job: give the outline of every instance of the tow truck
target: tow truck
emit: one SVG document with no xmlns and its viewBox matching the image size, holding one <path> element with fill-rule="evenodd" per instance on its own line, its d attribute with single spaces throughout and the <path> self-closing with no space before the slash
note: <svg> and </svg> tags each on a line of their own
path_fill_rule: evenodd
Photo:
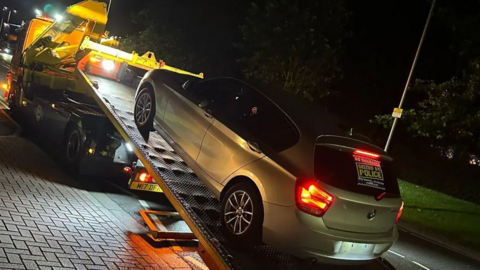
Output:
<svg viewBox="0 0 480 270">
<path fill-rule="evenodd" d="M 117 176 L 124 172 L 129 172 L 129 167 L 136 158 L 130 145 L 125 142 L 92 98 L 80 88 L 76 86 L 75 68 L 84 69 L 87 73 L 134 84 L 136 77 L 131 68 L 147 70 L 158 67 L 161 63 L 156 61 L 154 55 L 150 52 L 142 57 L 135 53 L 129 54 L 114 48 L 118 46 L 118 39 L 108 37 L 108 32 L 103 32 L 105 19 L 94 25 L 82 20 L 85 16 L 97 17 L 99 13 L 91 3 L 85 1 L 84 5 L 74 5 L 67 12 L 71 17 L 57 21 L 45 16 L 38 16 L 17 29 L 17 43 L 7 75 L 7 85 L 4 98 L 8 103 L 12 112 L 22 115 L 35 130 L 60 146 L 64 156 L 66 165 L 83 175 L 94 175 Z M 54 25 L 60 26 L 58 30 Z"/>
<path fill-rule="evenodd" d="M 158 131 L 152 132 L 146 137 L 135 127 L 133 114 L 136 85 L 130 79 L 124 80 L 125 70 L 131 66 L 146 70 L 155 69 L 164 69 L 201 78 L 203 74 L 197 74 L 181 70 L 167 65 L 162 61 L 157 61 L 153 53 L 148 53 L 142 56 L 135 53 L 126 53 L 101 42 L 107 20 L 107 9 L 105 3 L 92 0 L 87 0 L 69 7 L 63 16 L 63 21 L 51 21 L 48 25 L 40 19 L 34 22 L 44 26 L 35 37 L 27 35 L 21 52 L 16 52 L 8 80 L 9 86 L 7 98 L 13 108 L 19 110 L 25 107 L 51 109 L 51 118 L 45 117 L 40 121 L 50 129 L 57 128 L 68 130 L 69 125 L 86 132 L 82 135 L 88 138 L 88 132 L 94 133 L 111 124 L 117 131 L 109 130 L 110 134 L 117 132 L 133 150 L 139 161 L 134 169 L 135 181 L 154 183 L 158 186 L 190 229 L 191 233 L 180 233 L 154 234 L 170 238 L 190 239 L 194 236 L 198 241 L 198 253 L 210 269 L 318 269 L 318 266 L 277 251 L 267 245 L 245 246 L 227 239 L 221 228 L 220 216 L 220 205 L 211 192 L 186 164 L 181 157 L 172 147 L 173 142 L 167 140 L 168 136 Z M 112 137 L 103 142 L 84 149 L 85 154 L 111 146 Z M 56 114 L 62 114 L 68 109 L 74 110 L 66 117 L 61 117 L 62 121 L 73 120 L 73 124 L 55 126 Z M 381 260 L 366 269 L 391 269 Z M 115 72 L 114 76 L 95 69 L 103 65 L 104 60 L 109 72 Z M 96 118 L 91 122 L 86 120 L 92 113 Z M 329 265 L 328 269 L 338 269 Z M 31 24 L 28 31 L 33 29 Z M 146 222 L 150 226 L 153 222 Z"/>
</svg>

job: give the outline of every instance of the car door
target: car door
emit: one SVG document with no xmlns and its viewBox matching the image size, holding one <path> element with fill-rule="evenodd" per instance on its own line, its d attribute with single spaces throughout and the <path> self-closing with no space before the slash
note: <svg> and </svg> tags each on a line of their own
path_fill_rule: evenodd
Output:
<svg viewBox="0 0 480 270">
<path fill-rule="evenodd" d="M 244 93 L 245 88 L 242 83 L 234 79 L 230 79 L 229 83 L 222 86 L 227 90 L 235 94 L 230 95 L 220 108 L 215 108 L 213 115 L 215 119 L 205 135 L 200 152 L 196 163 L 211 177 L 216 181 L 220 183 L 238 169 L 254 161 L 264 157 L 264 153 L 256 145 L 253 138 L 245 133 L 242 124 L 242 120 L 255 112 L 257 108 L 254 101 L 248 100 Z"/>
<path fill-rule="evenodd" d="M 206 133 L 198 159 L 197 164 L 214 179 L 221 184 L 232 173 L 244 166 L 266 155 L 270 157 L 294 145 L 299 139 L 299 132 L 289 118 L 272 102 L 262 94 L 250 86 L 240 81 L 232 80 L 231 84 L 237 84 L 239 89 L 235 96 L 228 100 L 223 108 L 213 115 L 215 120 Z"/>
<path fill-rule="evenodd" d="M 192 160 L 196 160 L 206 131 L 213 121 L 212 110 L 216 109 L 212 104 L 222 104 L 223 100 L 228 94 L 219 86 L 223 81 L 220 79 L 213 79 L 191 84 L 189 87 L 178 87 L 174 89 L 170 88 L 171 92 L 168 103 L 166 107 L 164 119 L 167 131 L 175 141 L 189 156 Z"/>
</svg>

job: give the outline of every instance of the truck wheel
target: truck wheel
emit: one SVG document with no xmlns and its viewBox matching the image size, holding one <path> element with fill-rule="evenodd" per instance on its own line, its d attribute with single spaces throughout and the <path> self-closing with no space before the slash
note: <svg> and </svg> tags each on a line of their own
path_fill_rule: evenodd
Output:
<svg viewBox="0 0 480 270">
<path fill-rule="evenodd" d="M 249 183 L 241 182 L 229 188 L 222 200 L 221 205 L 221 214 L 222 228 L 232 240 L 247 244 L 255 244 L 261 242 L 261 234 L 263 222 L 263 208 L 261 196 L 255 186 Z"/>
<path fill-rule="evenodd" d="M 15 114 L 16 113 L 19 111 L 19 97 L 21 90 L 21 86 L 19 89 L 18 84 L 12 81 L 10 86 L 10 90 L 8 94 L 8 98 L 7 102 L 10 109 L 11 113 Z"/>
<path fill-rule="evenodd" d="M 65 134 L 64 143 L 63 145 L 66 165 L 73 171 L 78 171 L 80 163 L 86 153 L 85 154 L 84 142 L 85 142 L 83 134 L 80 130 L 77 125 L 70 125 L 67 130 Z"/>
<path fill-rule="evenodd" d="M 149 132 L 153 130 L 153 121 L 155 114 L 155 104 L 153 91 L 145 86 L 139 93 L 137 97 L 135 102 L 134 115 L 135 123 L 140 132 L 144 138 L 148 136 Z"/>
</svg>

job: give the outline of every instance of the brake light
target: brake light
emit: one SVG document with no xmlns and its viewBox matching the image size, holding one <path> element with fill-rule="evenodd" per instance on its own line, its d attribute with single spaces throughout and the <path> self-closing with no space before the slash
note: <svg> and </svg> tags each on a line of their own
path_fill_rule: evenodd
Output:
<svg viewBox="0 0 480 270">
<path fill-rule="evenodd" d="M 403 200 L 401 206 L 397 215 L 395 224 L 397 224 L 402 214 L 404 205 L 404 204 Z"/>
<path fill-rule="evenodd" d="M 354 151 L 354 155 L 355 154 L 368 157 L 373 158 L 378 158 L 381 156 L 378 154 L 362 150 L 357 149 L 357 150 Z"/>
<path fill-rule="evenodd" d="M 137 179 L 142 182 L 152 182 L 152 176 L 147 172 L 143 172 L 139 174 Z"/>
<path fill-rule="evenodd" d="M 130 174 L 132 170 L 131 167 L 125 166 L 127 167 L 124 167 L 123 171 L 128 174 Z"/>
<path fill-rule="evenodd" d="M 315 216 L 320 217 L 324 215 L 327 211 L 335 198 L 322 189 L 311 180 L 300 178 L 296 180 L 296 192 L 295 196 L 296 202 L 297 207 L 302 211 Z"/>
</svg>

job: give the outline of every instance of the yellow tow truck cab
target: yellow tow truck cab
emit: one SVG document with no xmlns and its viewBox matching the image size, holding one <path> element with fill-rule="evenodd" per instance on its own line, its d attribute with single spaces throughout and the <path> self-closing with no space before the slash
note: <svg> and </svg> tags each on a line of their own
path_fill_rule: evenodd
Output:
<svg viewBox="0 0 480 270">
<path fill-rule="evenodd" d="M 85 0 L 67 8 L 61 19 L 55 20 L 45 17 L 39 16 L 22 25 L 17 31 L 18 35 L 17 46 L 13 54 L 11 65 L 7 75 L 7 82 L 5 98 L 12 112 L 26 115 L 30 121 L 29 125 L 38 130 L 39 135 L 43 135 L 56 144 L 64 153 L 67 165 L 82 173 L 90 174 L 90 171 L 111 176 L 118 172 L 128 175 L 124 170 L 136 160 L 133 152 L 128 150 L 127 145 L 95 101 L 88 83 L 83 80 L 79 70 L 91 75 L 95 75 L 133 86 L 139 80 L 130 67 L 143 70 L 164 69 L 203 78 L 203 73 L 195 74 L 168 66 L 161 60 L 157 61 L 153 52 L 148 52 L 141 56 L 134 52 L 128 53 L 117 49 L 119 41 L 106 35 L 105 26 L 107 22 L 107 3 L 90 0 Z M 105 167 L 115 167 L 113 171 Z"/>
</svg>

